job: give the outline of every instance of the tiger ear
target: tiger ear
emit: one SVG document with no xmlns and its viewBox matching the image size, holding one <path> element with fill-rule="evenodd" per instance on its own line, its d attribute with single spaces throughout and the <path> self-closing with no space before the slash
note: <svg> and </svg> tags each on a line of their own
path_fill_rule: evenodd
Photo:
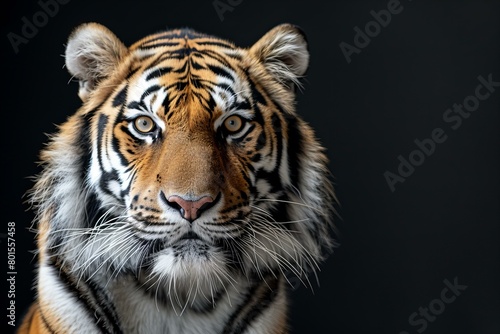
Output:
<svg viewBox="0 0 500 334">
<path fill-rule="evenodd" d="M 128 53 L 128 49 L 108 28 L 96 23 L 89 23 L 78 26 L 70 36 L 68 41 L 65 54 L 66 66 L 69 72 L 80 81 L 80 86 L 78 95 L 84 102 L 88 97 L 89 93 L 95 88 L 98 83 L 110 75 L 117 66 L 122 58 Z"/>
<path fill-rule="evenodd" d="M 304 76 L 309 64 L 309 54 L 307 42 L 305 35 L 298 27 L 290 24 L 282 24 L 274 28 L 268 32 L 250 48 L 250 52 L 262 62 L 269 73 L 288 88 L 293 88 L 294 85 L 300 86 L 300 78 Z"/>
</svg>

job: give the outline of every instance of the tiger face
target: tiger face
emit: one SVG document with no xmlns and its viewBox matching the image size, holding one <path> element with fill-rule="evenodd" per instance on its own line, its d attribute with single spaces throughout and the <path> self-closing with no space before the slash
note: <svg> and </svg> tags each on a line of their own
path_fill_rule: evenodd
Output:
<svg viewBox="0 0 500 334">
<path fill-rule="evenodd" d="M 206 39 L 201 38 L 186 39 L 179 37 L 173 50 L 164 51 L 140 64 L 139 74 L 131 76 L 110 99 L 109 111 L 101 118 L 103 134 L 109 131 L 107 145 L 113 145 L 114 140 L 121 159 L 108 159 L 112 172 L 122 178 L 117 181 L 112 177 L 108 189 L 112 194 L 113 182 L 116 190 L 109 200 L 117 199 L 126 212 L 130 222 L 144 238 L 166 238 L 174 243 L 185 235 L 208 242 L 240 236 L 250 212 L 250 199 L 256 200 L 257 194 L 252 181 L 259 164 L 272 165 L 272 157 L 262 158 L 256 155 L 266 153 L 258 149 L 271 134 L 266 136 L 264 114 L 257 114 L 252 107 L 251 88 L 240 78 L 243 74 L 239 68 L 231 69 L 224 65 L 228 60 L 206 57 L 209 52 L 203 45 Z M 96 153 L 95 166 L 96 174 L 94 183 L 102 183 L 103 176 L 100 172 L 103 168 Z M 179 50 L 189 53 L 180 59 L 168 55 Z"/>
<path fill-rule="evenodd" d="M 132 53 L 155 50 L 136 57 L 126 79 L 119 82 L 118 86 L 100 108 L 93 140 L 101 146 L 111 148 L 106 152 L 96 148 L 92 154 L 90 183 L 94 185 L 101 201 L 117 209 L 116 215 L 124 216 L 136 236 L 141 239 L 155 241 L 162 245 L 155 253 L 153 270 L 159 274 L 172 270 L 192 277 L 195 270 L 203 267 L 202 276 L 217 268 L 211 261 L 228 262 L 226 244 L 234 243 L 248 233 L 247 223 L 252 220 L 252 208 L 259 201 L 278 199 L 280 194 L 270 192 L 271 184 L 281 182 L 279 172 L 262 177 L 265 170 L 272 171 L 282 162 L 277 150 L 272 150 L 273 146 L 284 145 L 271 126 L 283 123 L 285 115 L 274 114 L 270 109 L 271 101 L 266 101 L 258 90 L 263 88 L 252 86 L 246 71 L 245 51 L 221 40 L 214 40 L 190 31 L 178 31 L 158 37 L 146 39 L 132 47 Z M 166 39 L 172 46 L 153 46 L 164 44 Z M 240 63 L 228 66 L 238 58 Z M 175 269 L 176 265 L 190 270 Z M 214 43 L 218 51 L 214 55 Z"/>
<path fill-rule="evenodd" d="M 103 277 L 109 281 L 130 277 L 171 297 L 173 285 L 177 301 L 212 296 L 238 281 L 290 274 L 305 280 L 332 244 L 330 229 L 333 217 L 334 196 L 328 173 L 326 157 L 312 130 L 295 112 L 295 89 L 307 69 L 309 58 L 305 36 L 293 25 L 281 25 L 270 31 L 250 48 L 241 48 L 228 41 L 189 30 L 173 30 L 151 35 L 127 47 L 105 27 L 94 23 L 81 26 L 69 38 L 66 54 L 66 64 L 69 71 L 80 83 L 79 95 L 84 103 L 78 112 L 70 118 L 42 155 L 46 168 L 34 189 L 33 202 L 39 203 L 40 229 L 39 246 L 53 256 L 60 256 L 68 270 L 82 277 Z"/>
</svg>

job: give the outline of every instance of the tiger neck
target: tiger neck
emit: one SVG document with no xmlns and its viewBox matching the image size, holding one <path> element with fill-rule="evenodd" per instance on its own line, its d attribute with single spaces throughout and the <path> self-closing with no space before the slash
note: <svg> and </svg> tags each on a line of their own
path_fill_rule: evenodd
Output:
<svg viewBox="0 0 500 334">
<path fill-rule="evenodd" d="M 283 277 L 270 274 L 256 280 L 249 280 L 243 277 L 236 278 L 231 284 L 208 295 L 199 292 L 197 296 L 178 295 L 174 292 L 169 293 L 168 288 L 159 288 L 144 283 L 131 276 L 115 282 L 110 286 L 109 291 L 124 332 L 131 333 L 238 333 L 260 317 L 262 322 L 272 320 L 275 324 L 285 323 L 286 305 L 286 289 Z M 240 333 L 246 333 L 245 329 Z"/>
</svg>

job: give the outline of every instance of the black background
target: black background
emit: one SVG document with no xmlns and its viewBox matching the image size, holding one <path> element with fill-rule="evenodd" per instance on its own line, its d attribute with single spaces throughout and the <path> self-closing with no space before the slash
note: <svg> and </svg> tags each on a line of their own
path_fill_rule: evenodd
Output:
<svg viewBox="0 0 500 334">
<path fill-rule="evenodd" d="M 41 9 L 36 1 L 2 2 L 2 114 L 4 118 L 2 136 L 2 267 L 7 272 L 6 234 L 8 221 L 16 222 L 16 309 L 18 320 L 33 297 L 34 234 L 27 230 L 33 217 L 22 197 L 32 184 L 28 177 L 38 172 L 35 160 L 46 139 L 44 133 L 50 133 L 80 106 L 76 83 L 68 83 L 71 78 L 63 67 L 64 44 L 71 30 L 80 23 L 95 21 L 107 26 L 128 45 L 146 35 L 165 28 L 188 27 L 230 39 L 242 46 L 249 46 L 268 30 L 279 23 L 288 22 L 299 25 L 306 32 L 310 44 L 311 62 L 303 91 L 298 97 L 298 111 L 314 128 L 327 149 L 340 203 L 341 245 L 322 267 L 319 277 L 320 285 L 314 284 L 314 291 L 301 287 L 292 292 L 291 324 L 295 333 L 415 333 L 422 327 L 409 324 L 409 316 L 439 297 L 447 279 L 468 287 L 423 331 L 429 333 L 500 334 L 499 117 L 500 86 L 455 130 L 442 120 L 445 111 L 474 93 L 480 75 L 500 82 L 500 3 L 492 1 L 401 1 L 402 10 L 348 64 L 338 44 L 343 41 L 352 45 L 356 26 L 362 28 L 373 19 L 369 12 L 387 8 L 388 1 L 340 1 L 330 4 L 318 1 L 275 2 L 245 0 L 219 17 L 211 1 L 72 1 L 59 7 L 59 12 L 15 53 L 7 37 L 8 32 L 21 33 L 23 15 L 30 20 Z M 417 148 L 413 140 L 429 138 L 434 128 L 442 128 L 447 138 L 411 175 L 392 192 L 383 176 L 386 171 L 397 173 L 399 154 L 406 158 Z M 7 328 L 6 309 L 2 306 L 1 326 Z M 5 303 L 8 289 L 4 287 L 0 293 Z"/>
</svg>

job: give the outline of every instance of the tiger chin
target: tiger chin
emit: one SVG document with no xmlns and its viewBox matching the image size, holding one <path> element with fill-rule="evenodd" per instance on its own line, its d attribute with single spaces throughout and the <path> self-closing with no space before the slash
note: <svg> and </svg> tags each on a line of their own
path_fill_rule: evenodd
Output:
<svg viewBox="0 0 500 334">
<path fill-rule="evenodd" d="M 276 26 L 249 48 L 241 48 L 228 41 L 189 29 L 169 30 L 150 35 L 127 47 L 108 29 L 96 22 L 80 26 L 69 36 L 65 56 L 66 66 L 72 77 L 78 80 L 82 106 L 59 127 L 41 154 L 42 169 L 30 194 L 30 200 L 36 210 L 38 265 L 36 284 L 37 295 L 18 333 L 171 333 L 175 334 L 216 333 L 288 333 L 288 290 L 292 279 L 306 284 L 334 245 L 332 235 L 335 198 L 324 152 L 313 131 L 295 112 L 295 92 L 308 67 L 309 55 L 305 36 L 297 27 L 287 24 Z"/>
</svg>

